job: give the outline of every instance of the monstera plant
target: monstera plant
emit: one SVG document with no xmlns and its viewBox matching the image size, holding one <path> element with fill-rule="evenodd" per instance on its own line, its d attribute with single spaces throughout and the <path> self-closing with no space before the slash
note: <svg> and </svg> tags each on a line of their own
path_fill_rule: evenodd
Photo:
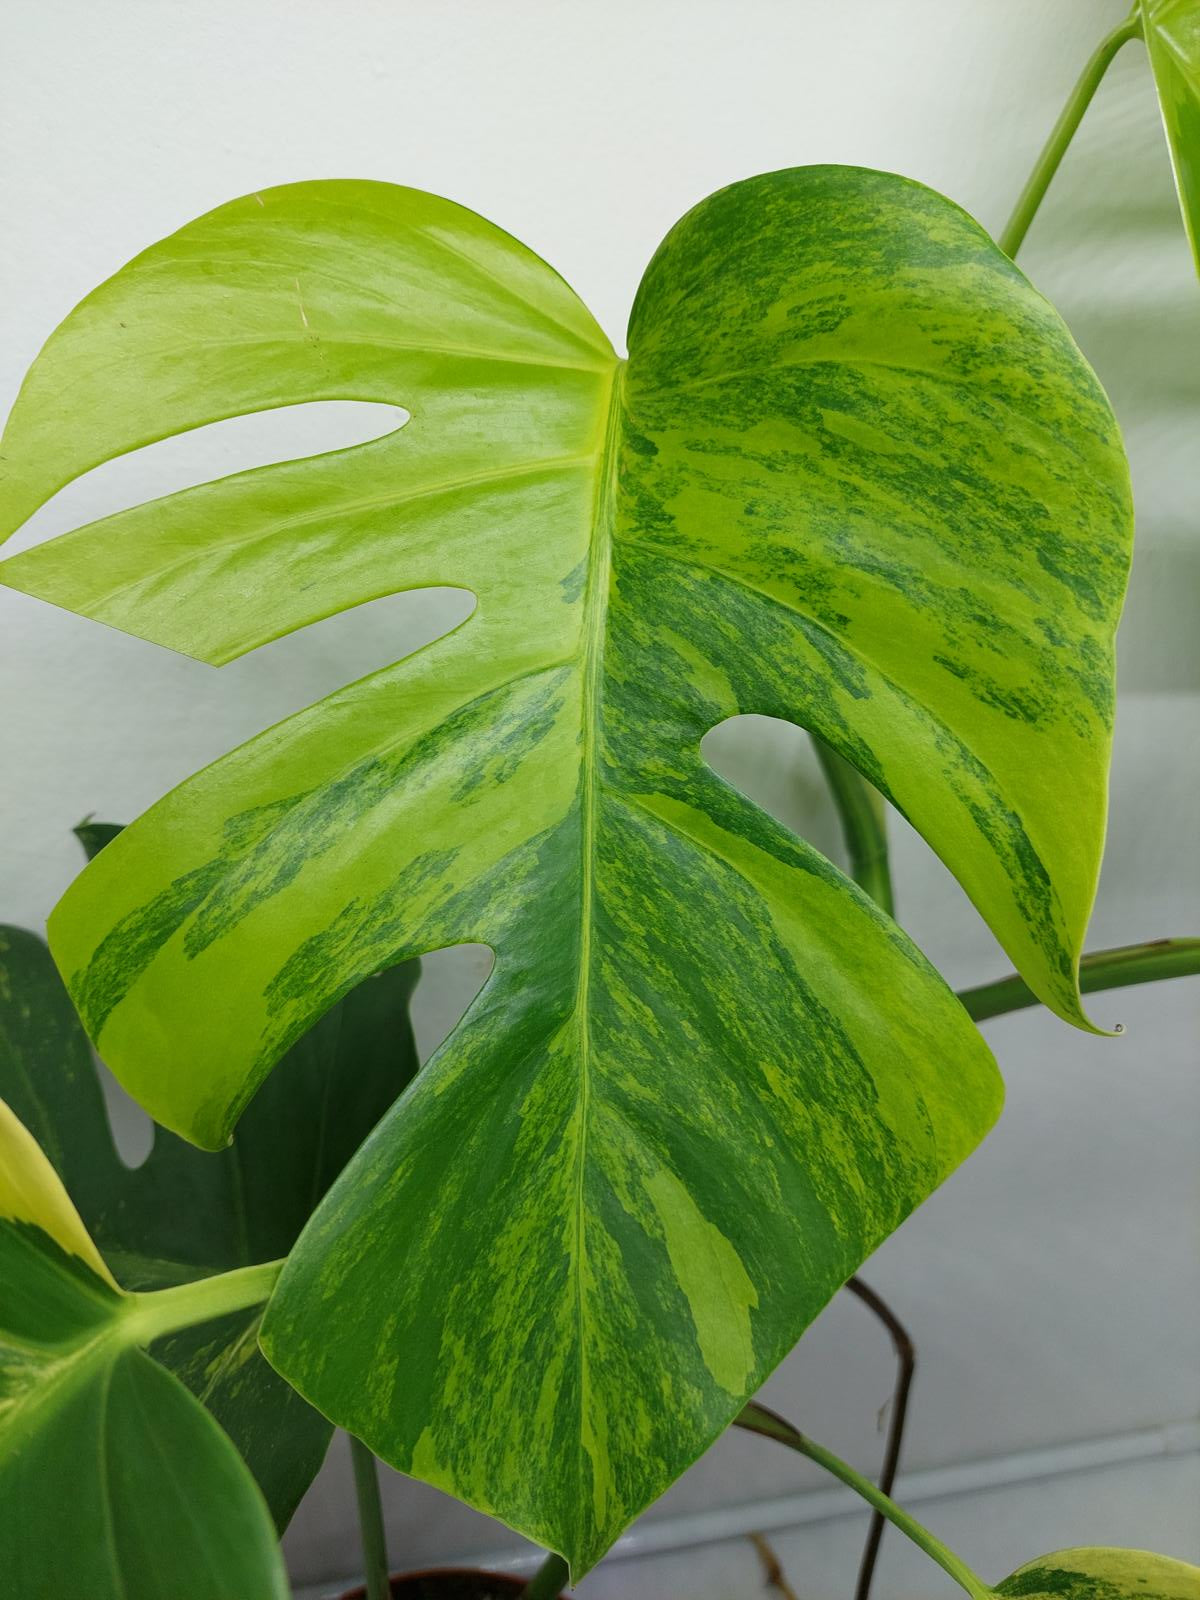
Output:
<svg viewBox="0 0 1200 1600">
<path fill-rule="evenodd" d="M 11 532 L 66 483 L 115 456 L 220 419 L 316 400 L 370 400 L 405 408 L 404 425 L 368 444 L 237 474 L 111 516 L 3 562 L 7 585 L 215 665 L 380 595 L 441 584 L 471 592 L 476 610 L 453 632 L 273 727 L 182 785 L 102 847 L 50 918 L 50 946 L 83 1026 L 117 1077 L 163 1127 L 146 1168 L 129 1174 L 104 1141 L 92 1060 L 41 944 L 6 943 L 42 996 L 8 1042 L 1 1215 L 0 1539 L 27 1593 L 63 1593 L 52 1547 L 85 1511 L 99 1597 L 269 1596 L 285 1589 L 274 1541 L 337 1424 L 394 1466 L 456 1495 L 555 1551 L 531 1593 L 587 1572 L 629 1522 L 735 1420 L 805 1452 L 851 1483 L 977 1596 L 993 1592 L 877 1489 L 749 1398 L 853 1271 L 983 1138 L 1000 1110 L 1001 1082 L 973 1016 L 1036 1000 L 1083 1029 L 1081 958 L 1103 841 L 1113 698 L 1112 646 L 1129 564 L 1132 516 L 1126 460 L 1108 401 L 1061 319 L 1010 260 L 1101 70 L 1141 16 L 1105 41 L 999 247 L 959 207 L 915 182 L 854 167 L 799 167 L 732 185 L 697 206 L 666 236 L 637 292 L 623 359 L 564 281 L 527 248 L 461 205 L 391 184 L 329 180 L 260 191 L 211 212 L 138 256 L 72 311 L 32 366 L 3 437 L 2 533 Z M 911 821 L 958 877 L 1021 975 L 962 1004 L 892 919 L 879 849 L 859 884 L 717 777 L 700 750 L 709 729 L 746 711 L 794 721 L 817 738 L 855 848 L 875 830 L 881 795 Z M 492 947 L 493 974 L 456 1029 L 415 1077 L 404 1016 L 414 956 L 469 941 Z M 1193 1569 L 1125 1552 L 1071 1551 L 1022 1569 L 995 1593 L 1183 1596 Z M 1146 6 L 1185 205 L 1194 200 L 1194 69 L 1178 58 L 1178 5 Z M 1087 987 L 1196 968 L 1196 942 L 1089 959 Z M 141 1474 L 176 1470 L 170 1497 L 150 1495 Z"/>
</svg>

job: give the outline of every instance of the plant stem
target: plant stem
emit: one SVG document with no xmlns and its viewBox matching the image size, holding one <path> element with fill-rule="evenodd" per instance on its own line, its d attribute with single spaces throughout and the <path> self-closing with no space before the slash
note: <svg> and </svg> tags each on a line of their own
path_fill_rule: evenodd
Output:
<svg viewBox="0 0 1200 1600">
<path fill-rule="evenodd" d="M 894 901 L 889 865 L 884 803 L 881 796 L 853 765 L 813 734 L 814 746 L 837 809 L 850 864 L 851 876 L 889 916 L 894 914 Z"/>
<path fill-rule="evenodd" d="M 1103 950 L 1084 955 L 1080 963 L 1079 986 L 1084 993 L 1200 973 L 1200 938 L 1165 938 L 1141 944 Z M 1038 998 L 1018 975 L 1012 974 L 993 982 L 959 992 L 958 997 L 971 1017 L 977 1021 L 1039 1004 Z"/>
<path fill-rule="evenodd" d="M 124 1315 L 126 1328 L 133 1342 L 144 1346 L 166 1334 L 264 1302 L 269 1297 L 283 1264 L 282 1259 L 272 1262 L 245 1267 L 156 1291 L 132 1294 Z"/>
<path fill-rule="evenodd" d="M 522 1592 L 522 1600 L 556 1600 L 569 1580 L 569 1568 L 567 1563 L 560 1555 L 551 1552 L 533 1576 Z"/>
<path fill-rule="evenodd" d="M 824 1447 L 803 1435 L 783 1419 L 755 1402 L 750 1402 L 736 1420 L 739 1426 L 773 1439 L 808 1457 L 843 1482 L 879 1511 L 940 1566 L 974 1600 L 994 1600 L 993 1592 L 966 1565 L 927 1530 L 865 1477 Z"/>
<path fill-rule="evenodd" d="M 390 1600 L 391 1593 L 386 1543 L 376 1459 L 368 1447 L 354 1435 L 348 1435 L 353 1468 L 365 1578 L 366 1600 Z"/>
<path fill-rule="evenodd" d="M 878 1485 L 881 1492 L 890 1496 L 897 1474 L 904 1437 L 909 1397 L 916 1368 L 916 1351 L 907 1330 L 884 1300 L 856 1275 L 850 1278 L 844 1287 L 869 1308 L 890 1334 L 897 1358 L 897 1373 L 893 1394 L 884 1459 Z M 882 1511 L 877 1507 L 873 1510 L 871 1523 L 861 1559 L 854 1600 L 868 1600 L 886 1520 Z"/>
<path fill-rule="evenodd" d="M 1090 102 L 1114 57 L 1125 43 L 1141 34 L 1140 8 L 1136 5 L 1129 17 L 1106 36 L 1087 63 L 1045 145 L 1006 226 L 997 241 L 1001 250 L 1011 258 L 1015 258 L 1037 211 Z"/>
</svg>

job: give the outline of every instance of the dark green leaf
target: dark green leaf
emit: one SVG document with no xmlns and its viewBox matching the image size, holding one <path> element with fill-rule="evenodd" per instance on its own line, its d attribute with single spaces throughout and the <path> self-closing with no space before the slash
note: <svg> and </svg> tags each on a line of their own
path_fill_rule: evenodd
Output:
<svg viewBox="0 0 1200 1600">
<path fill-rule="evenodd" d="M 233 1445 L 181 1384 L 136 1347 L 130 1299 L 117 1289 L 51 1166 L 25 1128 L 0 1100 L 0 1504 L 0 1548 L 4 1593 L 20 1600 L 235 1600 L 286 1600 L 287 1586 L 267 1507 Z"/>
<path fill-rule="evenodd" d="M 415 962 L 367 980 L 298 1042 L 248 1110 L 230 1148 L 215 1154 L 202 1152 L 165 1130 L 156 1128 L 151 1152 L 140 1168 L 127 1169 L 113 1146 L 102 1093 L 87 1040 L 44 944 L 29 932 L 0 926 L 0 1091 L 46 1150 L 120 1282 L 128 1289 L 152 1289 L 284 1255 L 337 1173 L 416 1069 L 416 1056 L 406 1009 L 416 978 Z M 272 1370 L 256 1347 L 261 1307 L 171 1335 L 155 1346 L 154 1354 L 200 1397 L 229 1433 L 251 1466 L 282 1529 L 325 1456 L 331 1425 Z"/>
</svg>

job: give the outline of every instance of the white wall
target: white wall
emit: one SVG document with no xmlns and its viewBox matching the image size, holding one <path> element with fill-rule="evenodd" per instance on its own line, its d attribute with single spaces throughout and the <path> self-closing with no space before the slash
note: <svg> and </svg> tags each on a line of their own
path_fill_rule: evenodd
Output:
<svg viewBox="0 0 1200 1600">
<path fill-rule="evenodd" d="M 45 334 L 82 294 L 142 246 L 219 201 L 267 184 L 326 174 L 389 178 L 448 194 L 495 218 L 560 267 L 618 342 L 640 271 L 665 229 L 697 198 L 726 181 L 777 166 L 834 159 L 896 169 L 937 186 L 998 228 L 1083 56 L 1125 5 L 1086 0 L 907 0 L 640 0 L 588 5 L 557 0 L 213 0 L 185 6 L 138 0 L 8 0 L 2 77 L 0 401 L 7 403 Z M 1200 982 L 1100 996 L 1094 1013 L 1128 1025 L 1119 1042 L 1088 1038 L 1035 1011 L 987 1027 L 1009 1083 L 1009 1109 L 987 1146 L 880 1252 L 867 1273 L 911 1324 L 921 1351 L 908 1466 L 946 1470 L 988 1458 L 1000 1476 L 1080 1466 L 1060 1446 L 1095 1439 L 1114 1467 L 944 1501 L 945 1529 L 994 1576 L 1047 1545 L 1110 1540 L 1200 1557 L 1194 1433 L 1179 1425 L 1200 1414 L 1197 1030 Z M 1061 306 L 1109 388 L 1128 434 L 1140 510 L 1139 551 L 1121 644 L 1121 693 L 1109 849 L 1091 940 L 1096 946 L 1200 929 L 1200 856 L 1194 847 L 1200 711 L 1195 442 L 1200 415 L 1200 296 L 1180 233 L 1144 60 L 1132 46 L 1105 89 L 1031 239 L 1022 264 Z M 461 597 L 389 599 L 276 644 L 219 673 L 0 591 L 0 917 L 36 926 L 79 865 L 67 831 L 87 811 L 124 821 L 202 763 L 282 715 L 440 632 L 460 615 Z M 232 424 L 102 469 L 41 513 L 19 545 L 182 483 L 369 432 L 370 416 L 343 413 Z M 837 1302 L 769 1384 L 768 1399 L 865 1468 L 878 1458 L 877 1412 L 891 1386 L 887 1345 L 860 1305 Z M 899 904 L 905 924 L 954 982 L 980 981 L 1007 965 L 948 874 L 900 824 L 895 827 Z M 748 719 L 720 736 L 722 769 L 833 854 L 837 833 L 802 735 Z M 665 1518 L 816 1489 L 817 1474 L 758 1440 L 724 1439 L 649 1516 Z M 502 1531 L 423 1488 L 392 1477 L 387 1488 L 395 1562 L 515 1547 Z M 346 1464 L 337 1455 L 288 1539 L 298 1579 L 337 1577 L 355 1562 Z M 689 1566 L 661 1554 L 637 1581 L 663 1597 L 750 1592 L 755 1575 L 741 1543 Z M 851 1522 L 782 1537 L 802 1594 L 847 1592 Z M 470 958 L 434 957 L 418 1006 L 427 1043 L 446 1029 L 480 973 Z M 938 1592 L 889 1538 L 881 1595 Z M 596 1598 L 624 1591 L 617 1566 L 584 1587 Z M 1156 1440 L 1184 1453 L 1138 1464 Z"/>
</svg>

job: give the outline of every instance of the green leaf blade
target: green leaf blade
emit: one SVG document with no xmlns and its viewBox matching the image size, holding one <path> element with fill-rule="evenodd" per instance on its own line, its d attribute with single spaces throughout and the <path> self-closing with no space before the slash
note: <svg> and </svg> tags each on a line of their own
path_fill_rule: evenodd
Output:
<svg viewBox="0 0 1200 1600">
<path fill-rule="evenodd" d="M 0 1102 L 0 1395 L 0 1546 L 12 1591 L 39 1600 L 85 1590 L 99 1600 L 239 1600 L 287 1600 L 287 1584 L 266 1505 L 233 1445 L 182 1385 L 134 1346 L 125 1315 L 130 1301 L 115 1287 L 49 1162 L 7 1106 Z"/>
<path fill-rule="evenodd" d="M 499 968 L 473 1011 L 352 1164 L 289 1258 L 264 1323 L 263 1347 L 297 1387 L 396 1466 L 465 1498 L 588 1569 L 624 1525 L 715 1439 L 854 1268 L 976 1143 L 999 1109 L 999 1086 L 982 1043 L 963 1028 L 959 1007 L 884 918 L 846 897 L 831 868 L 811 854 L 787 875 L 767 914 L 734 869 L 714 870 L 713 858 L 650 817 L 626 817 L 609 802 L 601 820 L 600 858 L 627 863 L 626 875 L 603 875 L 586 1021 L 564 1004 L 534 1029 L 522 992 L 573 993 L 578 971 L 571 948 L 547 950 L 535 967 Z M 897 1013 L 858 994 L 814 995 L 802 971 L 844 962 L 849 955 L 889 971 Z M 757 991 L 754 1017 L 738 1016 L 736 973 L 770 972 L 771 998 Z M 952 1105 L 933 1066 L 951 1048 L 962 1074 Z M 311 1306 L 319 1297 L 337 1321 L 337 1351 L 315 1330 Z M 673 1025 L 690 1030 L 690 1053 L 669 1055 L 662 1038 Z M 886 1051 L 904 1055 L 906 1080 L 877 1070 Z M 681 973 L 669 952 L 683 939 L 695 968 Z M 693 901 L 686 923 L 678 920 L 681 883 Z M 764 851 L 763 877 L 783 877 Z M 635 964 L 626 951 L 632 936 L 644 952 Z M 485 1415 L 468 1397 L 490 1394 Z M 360 1307 L 352 1323 L 332 1308 Z M 488 1070 L 503 1048 L 504 1075 Z"/>
<path fill-rule="evenodd" d="M 6 432 L 10 448 L 0 501 L 0 526 L 5 536 L 56 490 L 102 461 L 206 423 L 310 399 L 390 400 L 398 379 L 410 395 L 422 396 L 436 376 L 437 388 L 470 388 L 483 372 L 496 384 L 526 385 L 542 371 L 585 374 L 606 364 L 608 345 L 575 295 L 525 248 L 461 206 L 409 189 L 354 179 L 270 188 L 220 207 L 147 250 L 87 297 L 47 344 L 26 380 Z M 63 440 L 64 392 L 71 412 L 92 418 L 89 428 Z M 354 261 L 348 263 L 343 245 L 348 227 L 355 239 Z M 433 285 L 454 284 L 453 298 Z"/>
<path fill-rule="evenodd" d="M 1009 1600 L 1195 1600 L 1200 1594 L 1200 1568 L 1148 1551 L 1120 1548 L 1083 1547 L 1064 1550 L 1028 1563 L 997 1586 L 995 1593 Z"/>
<path fill-rule="evenodd" d="M 395 590 L 395 544 L 403 539 L 408 567 L 402 588 L 479 578 L 477 538 L 493 543 L 495 567 L 514 559 L 521 529 L 561 515 L 589 443 L 591 408 L 611 369 L 611 348 L 572 292 L 523 247 L 461 206 L 390 185 L 346 181 L 285 186 L 223 206 L 148 250 L 87 299 L 48 343 L 22 390 L 5 433 L 6 454 L 22 471 L 0 477 L 0 536 L 6 536 L 43 498 L 99 461 L 207 422 L 313 399 L 390 400 L 400 389 L 421 422 L 347 450 L 246 472 L 121 513 L 17 556 L 2 564 L 5 583 L 216 665 L 322 617 Z M 103 417 L 62 449 L 63 390 L 73 413 Z M 355 262 L 332 262 L 344 217 L 354 218 Z M 163 301 L 159 315 L 144 314 L 147 295 Z M 468 565 L 453 560 L 454 549 L 469 540 Z M 455 284 L 455 296 L 431 292 L 432 282 Z M 506 432 L 498 438 L 494 417 L 508 409 Z"/>
<path fill-rule="evenodd" d="M 100 1085 L 85 1036 L 43 941 L 23 930 L 0 926 L 0 1092 L 50 1156 L 116 1277 L 126 1290 L 154 1290 L 285 1255 L 320 1197 L 416 1069 L 416 1053 L 405 1010 L 416 979 L 415 963 L 366 981 L 292 1048 L 243 1119 L 232 1147 L 208 1156 L 160 1128 L 146 1161 L 128 1169 L 113 1147 Z M 256 1347 L 262 1308 L 254 1307 L 156 1341 L 152 1354 L 196 1395 L 231 1437 L 256 1478 L 282 1531 L 324 1459 L 332 1428 L 268 1364 Z M 90 851 L 108 845 L 122 830 L 91 823 L 86 838 Z"/>
<path fill-rule="evenodd" d="M 773 174 L 718 193 L 677 224 L 649 268 L 631 318 L 630 432 L 655 448 L 628 452 L 626 491 L 651 533 L 642 572 L 686 557 L 660 604 L 673 617 L 738 619 L 733 652 L 710 635 L 688 640 L 732 677 L 737 707 L 804 721 L 893 800 L 955 872 L 1041 999 L 1071 1021 L 1083 1022 L 1073 975 L 1094 893 L 1104 824 L 1113 698 L 1112 634 L 1127 582 L 1132 514 L 1127 469 L 1108 403 L 1059 318 L 968 216 L 923 187 L 851 168 Z M 1047 806 L 1043 772 L 1049 759 L 1071 809 Z"/>
<path fill-rule="evenodd" d="M 1156 85 L 1184 223 L 1196 268 L 1200 273 L 1200 9 L 1195 0 L 1141 0 L 1144 36 Z"/>
<path fill-rule="evenodd" d="M 853 169 L 813 168 L 756 178 L 707 200 L 670 234 L 638 293 L 625 365 L 589 333 L 591 354 L 548 367 L 542 310 L 519 325 L 507 303 L 505 358 L 462 367 L 432 343 L 420 231 L 392 230 L 387 259 L 361 250 L 355 218 L 343 218 L 346 264 L 375 289 L 416 284 L 410 353 L 374 394 L 413 413 L 385 442 L 177 495 L 122 531 L 103 525 L 4 565 L 24 586 L 105 616 L 106 570 L 120 561 L 121 623 L 215 661 L 306 620 L 325 599 L 290 582 L 294 540 L 337 606 L 431 582 L 470 588 L 479 607 L 457 631 L 280 724 L 177 789 L 102 853 L 52 917 L 52 947 L 105 1058 L 158 1119 L 216 1148 L 281 1053 L 365 974 L 407 956 L 469 940 L 494 949 L 494 974 L 451 1037 L 360 1151 L 293 1250 L 262 1328 L 264 1347 L 291 1383 L 388 1459 L 518 1526 L 583 1568 L 716 1436 L 862 1258 L 975 1146 L 1000 1109 L 995 1065 L 962 1010 L 905 936 L 825 860 L 718 780 L 699 755 L 703 734 L 732 714 L 761 711 L 810 727 L 898 805 L 949 862 L 1041 999 L 1082 1025 L 1075 971 L 1099 863 L 1111 718 L 1112 644 L 1131 543 L 1127 470 L 1108 404 L 1059 319 L 970 218 L 917 184 Z M 561 281 L 496 230 L 490 246 L 517 271 L 525 304 L 560 306 Z M 251 266 L 243 302 L 231 278 L 221 314 L 273 326 Z M 178 360 L 209 414 L 233 402 L 190 348 Z M 269 490 L 325 514 L 290 530 L 262 496 Z M 393 500 L 344 515 L 359 475 L 375 497 L 377 466 Z M 318 372 L 292 366 L 293 401 L 324 394 Z M 453 280 L 442 286 L 448 323 L 476 312 Z M 350 292 L 336 310 L 346 331 L 363 303 Z M 222 550 L 226 511 L 241 530 Z"/>
</svg>

